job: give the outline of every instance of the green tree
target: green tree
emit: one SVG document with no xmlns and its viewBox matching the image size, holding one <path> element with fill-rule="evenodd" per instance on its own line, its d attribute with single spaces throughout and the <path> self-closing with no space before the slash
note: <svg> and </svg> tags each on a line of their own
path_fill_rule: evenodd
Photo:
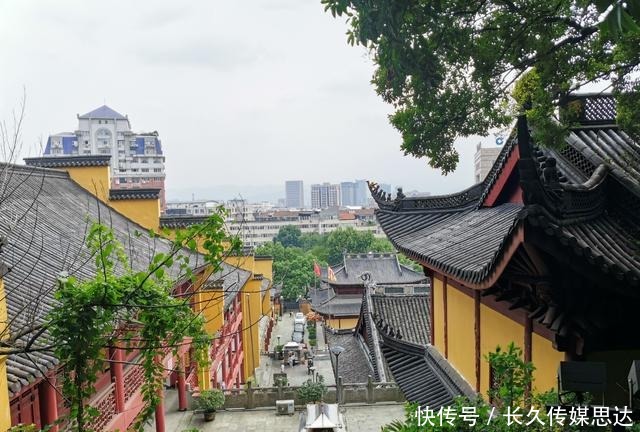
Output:
<svg viewBox="0 0 640 432">
<path fill-rule="evenodd" d="M 54 352 L 61 365 L 62 392 L 68 404 L 71 430 L 88 431 L 93 418 L 99 414 L 98 410 L 86 404 L 95 393 L 94 385 L 109 359 L 103 354 L 111 348 L 134 348 L 140 351 L 140 363 L 145 379 L 141 387 L 144 406 L 132 429 L 140 430 L 159 402 L 159 394 L 163 387 L 164 367 L 157 359 L 168 350 L 176 351 L 185 338 L 190 338 L 196 359 L 205 359 L 210 340 L 204 329 L 203 317 L 193 312 L 189 298 L 176 298 L 171 295 L 176 279 L 195 280 L 187 251 L 196 252 L 198 239 L 205 250 L 204 261 L 216 270 L 225 252 L 225 244 L 230 245 L 231 251 L 236 251 L 239 245 L 236 239 L 228 238 L 224 231 L 225 211 L 221 208 L 203 223 L 176 234 L 168 252 L 154 254 L 146 270 L 132 269 L 123 247 L 110 229 L 96 222 L 92 224 L 85 241 L 95 263 L 96 272 L 94 278 L 79 280 L 72 276 L 60 276 L 55 294 L 57 304 L 48 315 L 43 328 L 49 331 L 51 339 L 56 341 Z M 180 274 L 176 277 L 168 277 L 169 269 Z"/>
<path fill-rule="evenodd" d="M 310 253 L 306 252 L 299 248 L 295 247 L 286 247 L 279 243 L 268 243 L 257 248 L 256 253 L 260 255 L 268 255 L 273 257 L 274 284 L 282 283 L 282 293 L 283 297 L 288 300 L 294 300 L 301 296 L 305 295 L 307 288 L 315 283 L 316 277 L 313 271 L 313 265 L 316 258 Z"/>
<path fill-rule="evenodd" d="M 640 126 L 637 116 L 640 97 L 634 90 L 640 90 L 640 82 L 636 79 L 640 56 L 640 0 L 556 0 L 494 0 L 471 2 L 464 0 L 429 1 L 425 0 L 390 1 L 380 0 L 320 0 L 334 16 L 346 16 L 349 23 L 348 43 L 364 45 L 371 53 L 376 66 L 372 81 L 378 94 L 396 109 L 389 120 L 403 135 L 402 151 L 416 157 L 426 157 L 430 165 L 446 174 L 454 170 L 458 162 L 458 154 L 453 145 L 455 138 L 477 134 L 486 135 L 490 130 L 508 125 L 515 109 L 526 102 L 536 138 L 544 144 L 553 144 L 564 129 L 549 120 L 570 92 L 594 81 L 608 80 L 619 95 L 619 119 L 624 127 L 637 133 Z M 526 83 L 516 90 L 516 105 L 510 97 L 515 82 L 526 73 Z M 571 124 L 571 115 L 565 117 L 565 128 Z"/>
<path fill-rule="evenodd" d="M 277 235 L 274 240 L 274 241 L 279 243 L 286 247 L 301 247 L 301 236 L 302 234 L 300 228 L 294 225 L 288 225 L 280 228 Z"/>
<path fill-rule="evenodd" d="M 330 233 L 327 238 L 326 243 L 328 251 L 328 262 L 333 265 L 339 264 L 343 259 L 343 253 L 365 253 L 370 251 L 375 238 L 371 232 L 360 232 L 350 227 L 345 229 L 338 229 Z"/>
</svg>

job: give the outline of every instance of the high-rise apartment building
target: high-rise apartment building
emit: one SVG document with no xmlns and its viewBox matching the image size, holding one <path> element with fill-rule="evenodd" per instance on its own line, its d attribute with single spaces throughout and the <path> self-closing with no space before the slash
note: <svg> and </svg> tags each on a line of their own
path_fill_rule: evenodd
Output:
<svg viewBox="0 0 640 432">
<path fill-rule="evenodd" d="M 483 148 L 479 142 L 478 144 L 474 159 L 474 182 L 479 183 L 483 181 L 491 169 L 501 150 L 499 147 L 491 147 Z"/>
<path fill-rule="evenodd" d="M 157 132 L 143 133 L 136 133 L 132 131 L 128 117 L 116 112 L 108 106 L 104 105 L 84 115 L 78 115 L 78 129 L 73 132 L 63 132 L 49 136 L 44 152 L 45 156 L 111 155 L 110 166 L 113 189 L 150 188 L 160 189 L 161 208 L 165 209 L 165 161 L 159 136 Z"/>
<path fill-rule="evenodd" d="M 341 206 L 341 196 L 340 185 L 338 184 L 322 183 L 324 184 L 315 184 L 311 186 L 311 201 L 312 207 L 318 209 Z"/>
<path fill-rule="evenodd" d="M 286 207 L 291 208 L 296 208 L 300 209 L 304 208 L 304 189 L 302 180 L 293 180 L 289 181 L 286 181 L 285 184 Z"/>
<path fill-rule="evenodd" d="M 341 201 L 343 206 L 357 206 L 356 199 L 356 182 L 342 182 L 340 185 L 341 197 Z"/>
<path fill-rule="evenodd" d="M 357 180 L 353 182 L 343 182 L 340 184 L 341 196 L 341 204 L 344 206 L 367 206 L 369 197 L 367 184 L 365 180 Z"/>
</svg>

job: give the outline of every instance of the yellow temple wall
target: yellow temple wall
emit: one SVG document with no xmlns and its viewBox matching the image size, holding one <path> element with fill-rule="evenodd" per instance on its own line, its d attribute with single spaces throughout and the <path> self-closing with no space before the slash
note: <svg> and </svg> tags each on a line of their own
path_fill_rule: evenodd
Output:
<svg viewBox="0 0 640 432">
<path fill-rule="evenodd" d="M 147 229 L 159 232 L 160 200 L 158 199 L 128 199 L 126 200 L 121 200 L 109 201 L 108 205 L 120 213 Z"/>
<path fill-rule="evenodd" d="M 103 166 L 66 167 L 62 168 L 67 172 L 73 181 L 105 203 L 108 202 L 109 192 L 111 184 L 110 179 L 110 169 L 108 165 Z"/>
<path fill-rule="evenodd" d="M 524 345 L 524 327 L 520 324 L 481 303 L 480 308 L 480 323 L 481 369 L 480 390 L 482 394 L 488 395 L 489 383 L 489 365 L 486 356 L 490 353 L 495 351 L 498 345 L 504 350 L 511 342 L 523 350 Z M 473 345 L 469 346 L 469 355 L 475 357 Z M 469 381 L 469 377 L 465 376 L 468 382 L 474 383 L 476 381 Z"/>
<path fill-rule="evenodd" d="M 447 327 L 448 333 L 447 337 L 448 345 L 448 359 L 452 364 L 463 376 L 467 381 L 474 386 L 476 382 L 475 359 L 475 322 L 474 299 L 452 286 L 447 286 L 447 305 L 448 309 L 447 316 L 448 320 Z"/>
<path fill-rule="evenodd" d="M 533 388 L 539 392 L 545 392 L 557 388 L 557 372 L 560 362 L 564 360 L 565 354 L 554 349 L 552 342 L 533 332 L 532 337 L 532 348 L 531 350 L 532 356 L 531 360 L 536 369 L 533 374 Z"/>
</svg>

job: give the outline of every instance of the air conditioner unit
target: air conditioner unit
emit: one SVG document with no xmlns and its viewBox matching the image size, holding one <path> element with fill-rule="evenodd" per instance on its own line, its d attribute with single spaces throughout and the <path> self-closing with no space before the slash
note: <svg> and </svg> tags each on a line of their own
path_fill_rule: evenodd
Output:
<svg viewBox="0 0 640 432">
<path fill-rule="evenodd" d="M 294 400 L 278 400 L 277 399 L 276 404 L 277 415 L 293 415 L 295 411 L 294 404 Z"/>
</svg>

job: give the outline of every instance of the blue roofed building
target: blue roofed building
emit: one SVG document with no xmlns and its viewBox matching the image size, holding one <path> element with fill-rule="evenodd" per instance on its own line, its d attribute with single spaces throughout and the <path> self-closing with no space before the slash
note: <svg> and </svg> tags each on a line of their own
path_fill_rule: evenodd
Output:
<svg viewBox="0 0 640 432">
<path fill-rule="evenodd" d="M 49 135 L 44 152 L 44 156 L 103 155 L 111 155 L 111 165 L 112 189 L 151 188 L 160 189 L 161 207 L 165 210 L 165 160 L 159 135 L 157 131 L 145 133 L 132 131 L 128 116 L 120 114 L 108 106 L 104 105 L 83 115 L 78 115 L 78 129 L 73 132 L 65 132 Z"/>
</svg>

